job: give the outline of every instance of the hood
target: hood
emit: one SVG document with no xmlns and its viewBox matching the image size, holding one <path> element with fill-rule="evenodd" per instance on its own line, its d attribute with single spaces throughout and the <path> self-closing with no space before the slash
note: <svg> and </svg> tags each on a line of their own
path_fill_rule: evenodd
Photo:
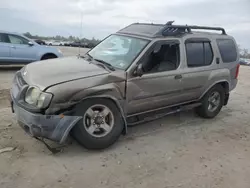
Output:
<svg viewBox="0 0 250 188">
<path fill-rule="evenodd" d="M 100 67 L 81 58 L 75 57 L 68 57 L 66 58 L 60 58 L 41 61 L 28 64 L 22 71 L 22 75 L 24 79 L 29 85 L 33 85 L 38 87 L 43 90 L 50 86 L 78 79 L 96 76 L 110 73 L 101 67 Z"/>
</svg>

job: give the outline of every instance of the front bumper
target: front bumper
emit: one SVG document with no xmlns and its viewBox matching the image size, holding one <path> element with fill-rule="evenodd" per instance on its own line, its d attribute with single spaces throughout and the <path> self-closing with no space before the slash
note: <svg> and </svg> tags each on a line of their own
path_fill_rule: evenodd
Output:
<svg viewBox="0 0 250 188">
<path fill-rule="evenodd" d="M 15 75 L 10 93 L 10 98 L 12 110 L 16 115 L 17 120 L 20 126 L 29 134 L 34 137 L 46 138 L 59 143 L 64 143 L 66 140 L 70 131 L 73 127 L 82 117 L 69 115 L 69 113 L 62 115 L 44 115 L 40 113 L 40 110 L 34 109 L 33 110 L 32 106 L 27 107 L 27 105 L 23 100 L 26 89 L 28 85 L 23 78 L 19 70 Z"/>
<path fill-rule="evenodd" d="M 16 105 L 15 103 L 11 102 L 12 108 L 12 109 L 16 115 L 17 120 L 20 126 L 29 134 L 33 137 L 47 138 L 48 139 L 57 142 L 61 144 L 65 142 L 68 136 L 70 131 L 73 127 L 82 117 L 77 116 L 51 115 L 47 115 L 37 114 L 29 112 L 22 108 Z"/>
</svg>

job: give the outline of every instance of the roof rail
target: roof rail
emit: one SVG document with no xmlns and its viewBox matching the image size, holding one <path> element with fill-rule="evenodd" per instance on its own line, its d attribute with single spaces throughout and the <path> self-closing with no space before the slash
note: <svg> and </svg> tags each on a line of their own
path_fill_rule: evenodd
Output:
<svg viewBox="0 0 250 188">
<path fill-rule="evenodd" d="M 165 36 L 170 36 L 182 34 L 187 33 L 191 33 L 191 30 L 194 29 L 207 30 L 222 31 L 222 34 L 225 35 L 226 35 L 226 32 L 224 28 L 219 27 L 215 27 L 199 26 L 181 25 L 173 25 L 171 24 L 175 21 L 168 21 L 165 25 L 157 34 Z"/>
</svg>

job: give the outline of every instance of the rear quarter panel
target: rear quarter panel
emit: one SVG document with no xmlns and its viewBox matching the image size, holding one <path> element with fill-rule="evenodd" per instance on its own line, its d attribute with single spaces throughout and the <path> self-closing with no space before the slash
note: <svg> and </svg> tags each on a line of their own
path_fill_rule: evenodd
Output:
<svg viewBox="0 0 250 188">
<path fill-rule="evenodd" d="M 229 63 L 223 63 L 217 44 L 216 40 L 218 36 L 219 35 L 215 35 L 207 34 L 209 35 L 200 34 L 202 35 L 188 36 L 183 38 L 183 54 L 185 57 L 185 62 L 187 62 L 187 59 L 185 49 L 185 40 L 189 38 L 206 38 L 210 40 L 213 51 L 213 55 L 214 55 L 212 63 L 210 65 L 206 66 L 191 68 L 187 67 L 187 64 L 182 65 L 183 81 L 183 87 L 184 91 L 189 93 L 193 98 L 194 99 L 199 99 L 212 87 L 218 83 L 223 82 L 227 82 L 229 86 L 229 90 L 231 90 L 235 87 L 237 82 L 234 78 L 234 74 L 236 70 L 236 68 L 237 62 Z M 220 62 L 218 65 L 216 62 L 216 58 L 220 58 Z M 230 37 L 226 35 L 222 35 L 219 37 L 224 37 L 228 39 Z M 190 99 L 192 99 L 191 96 Z"/>
</svg>

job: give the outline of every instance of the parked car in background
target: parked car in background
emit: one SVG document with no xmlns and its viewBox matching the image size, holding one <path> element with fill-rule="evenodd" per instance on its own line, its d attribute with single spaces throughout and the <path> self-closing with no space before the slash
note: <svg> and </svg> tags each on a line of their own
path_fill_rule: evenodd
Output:
<svg viewBox="0 0 250 188">
<path fill-rule="evenodd" d="M 35 39 L 34 41 L 39 44 L 42 45 L 46 45 L 46 42 L 42 40 L 38 39 Z"/>
<path fill-rule="evenodd" d="M 62 46 L 62 42 L 60 41 L 49 41 L 48 40 L 47 45 L 54 46 Z"/>
<path fill-rule="evenodd" d="M 76 47 L 83 47 L 83 48 L 87 47 L 87 43 L 83 43 L 79 41 L 75 41 L 71 43 L 69 43 L 69 46 Z"/>
<path fill-rule="evenodd" d="M 93 48 L 98 44 L 95 44 L 91 42 L 89 42 L 86 47 L 89 48 Z"/>
<path fill-rule="evenodd" d="M 67 41 L 61 41 L 59 45 L 60 46 L 67 46 L 65 45 L 69 42 Z"/>
<path fill-rule="evenodd" d="M 0 65 L 13 63 L 16 64 L 25 64 L 30 63 L 36 61 L 54 58 L 61 57 L 63 56 L 62 52 L 56 48 L 40 45 L 34 41 L 20 34 L 16 33 L 0 31 Z"/>
<path fill-rule="evenodd" d="M 237 86 L 239 71 L 239 52 L 234 38 L 228 35 L 224 28 L 181 25 L 175 25 L 169 24 L 143 24 L 135 23 L 109 36 L 83 56 L 71 57 L 41 62 L 28 65 L 16 73 L 11 91 L 12 103 L 12 109 L 16 114 L 22 128 L 32 136 L 46 138 L 60 143 L 64 143 L 70 132 L 78 142 L 88 149 L 104 149 L 113 144 L 122 134 L 126 134 L 128 125 L 134 125 L 192 108 L 195 108 L 196 113 L 203 118 L 211 119 L 218 115 L 223 106 L 227 105 L 230 93 Z M 195 32 L 196 29 L 221 31 L 221 33 Z"/>
<path fill-rule="evenodd" d="M 250 60 L 245 59 L 241 58 L 240 61 L 240 65 L 243 65 L 250 66 Z"/>
</svg>

